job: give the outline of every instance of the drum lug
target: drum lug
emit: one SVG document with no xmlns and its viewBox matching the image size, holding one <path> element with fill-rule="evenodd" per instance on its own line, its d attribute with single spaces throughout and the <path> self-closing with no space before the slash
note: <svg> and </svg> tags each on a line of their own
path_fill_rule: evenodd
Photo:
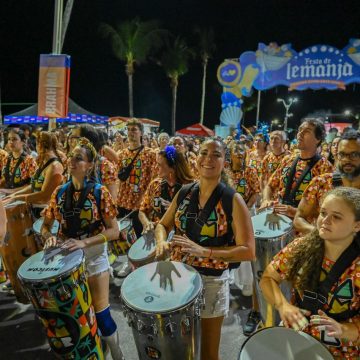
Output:
<svg viewBox="0 0 360 360">
<path fill-rule="evenodd" d="M 187 316 L 184 316 L 181 321 L 181 328 L 185 331 L 183 331 L 185 334 L 190 333 L 191 329 L 191 318 Z"/>
<path fill-rule="evenodd" d="M 171 321 L 170 318 L 168 322 L 165 326 L 165 329 L 166 333 L 172 337 L 173 337 L 176 330 L 176 323 Z"/>
<path fill-rule="evenodd" d="M 158 335 L 158 328 L 156 324 L 155 323 L 151 325 L 153 335 L 156 336 Z"/>
<path fill-rule="evenodd" d="M 137 326 L 137 330 L 140 332 L 142 332 L 144 329 L 146 325 L 145 324 L 142 320 L 138 319 L 136 323 Z"/>
</svg>

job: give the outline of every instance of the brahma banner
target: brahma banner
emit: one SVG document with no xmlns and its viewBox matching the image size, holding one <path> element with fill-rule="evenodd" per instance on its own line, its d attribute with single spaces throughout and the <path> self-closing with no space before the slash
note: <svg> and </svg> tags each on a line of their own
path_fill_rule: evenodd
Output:
<svg viewBox="0 0 360 360">
<path fill-rule="evenodd" d="M 70 55 L 47 55 L 42 54 L 40 57 L 39 82 L 38 95 L 38 116 L 53 118 L 67 118 L 68 112 L 69 80 L 70 80 Z"/>
</svg>

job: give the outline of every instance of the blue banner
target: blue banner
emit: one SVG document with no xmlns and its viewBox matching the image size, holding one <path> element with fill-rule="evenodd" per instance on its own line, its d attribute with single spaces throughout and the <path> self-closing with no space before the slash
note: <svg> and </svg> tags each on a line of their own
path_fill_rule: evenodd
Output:
<svg viewBox="0 0 360 360">
<path fill-rule="evenodd" d="M 223 86 L 221 123 L 225 125 L 237 125 L 241 118 L 241 97 L 251 95 L 252 89 L 261 90 L 266 90 L 280 85 L 287 86 L 289 90 L 324 89 L 334 90 L 339 89 L 344 90 L 349 83 L 360 83 L 360 39 L 351 39 L 349 43 L 344 49 L 340 50 L 328 45 L 315 45 L 307 48 L 298 53 L 292 49 L 291 44 L 285 44 L 281 46 L 274 42 L 267 45 L 260 43 L 256 52 L 245 52 L 237 59 L 226 60 L 219 66 L 217 74 L 219 82 Z"/>
</svg>

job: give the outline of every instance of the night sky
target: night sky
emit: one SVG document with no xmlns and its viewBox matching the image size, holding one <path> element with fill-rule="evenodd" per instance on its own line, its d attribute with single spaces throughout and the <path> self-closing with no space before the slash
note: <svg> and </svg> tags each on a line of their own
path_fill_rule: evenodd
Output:
<svg viewBox="0 0 360 360">
<path fill-rule="evenodd" d="M 101 38 L 98 31 L 100 21 L 114 25 L 120 21 L 138 16 L 143 20 L 158 19 L 163 27 L 178 35 L 183 35 L 191 46 L 196 47 L 196 42 L 192 31 L 195 25 L 203 27 L 213 27 L 215 31 L 217 50 L 210 62 L 208 72 L 207 93 L 204 124 L 212 128 L 219 123 L 222 89 L 216 78 L 216 69 L 225 58 L 235 58 L 245 51 L 256 51 L 259 42 L 267 43 L 275 41 L 279 44 L 291 43 L 296 52 L 314 44 L 327 44 L 342 49 L 347 45 L 350 38 L 360 38 L 360 5 L 358 0 L 297 1 L 271 0 L 223 0 L 219 1 L 187 0 L 154 1 L 144 0 L 75 0 L 72 14 L 64 45 L 63 52 L 72 56 L 70 97 L 81 106 L 97 114 L 113 116 L 128 116 L 127 78 L 124 69 L 124 65 L 113 56 L 109 42 Z M 39 53 L 51 53 L 54 5 L 54 0 L 2 0 L 0 5 L 1 31 L 1 51 L 0 55 L 1 69 L 1 102 L 37 102 Z M 161 121 L 161 128 L 170 130 L 171 94 L 169 82 L 162 68 L 150 62 L 136 68 L 134 78 L 134 105 L 135 115 Z M 293 126 L 301 117 L 319 109 L 328 109 L 337 114 L 347 109 L 353 110 L 359 105 L 360 85 L 350 85 L 346 91 L 307 91 L 290 95 L 297 95 L 300 101 L 291 110 L 294 114 L 289 126 Z M 177 129 L 199 121 L 202 71 L 201 62 L 198 58 L 191 61 L 188 73 L 180 79 L 178 94 Z M 284 107 L 276 102 L 276 98 L 289 96 L 286 88 L 279 87 L 263 93 L 260 118 L 267 121 L 284 116 Z M 250 125 L 255 121 L 256 109 L 245 115 L 245 124 Z M 2 106 L 3 116 L 23 107 Z"/>
</svg>

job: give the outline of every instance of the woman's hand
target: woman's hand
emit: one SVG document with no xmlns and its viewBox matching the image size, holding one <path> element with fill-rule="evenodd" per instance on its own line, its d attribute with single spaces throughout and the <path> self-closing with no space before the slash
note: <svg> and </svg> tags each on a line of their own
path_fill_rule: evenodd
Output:
<svg viewBox="0 0 360 360">
<path fill-rule="evenodd" d="M 283 322 L 285 327 L 289 328 L 293 328 L 294 330 L 299 331 L 306 327 L 307 326 L 309 322 L 308 321 L 304 315 L 310 316 L 310 311 L 304 310 L 290 304 L 286 302 L 279 307 L 278 308 L 279 314 Z"/>
<path fill-rule="evenodd" d="M 156 257 L 162 257 L 168 250 L 169 252 L 170 244 L 168 242 L 164 241 L 158 241 L 156 245 Z"/>
<path fill-rule="evenodd" d="M 209 253 L 209 249 L 203 247 L 197 244 L 191 240 L 185 235 L 181 236 L 182 235 L 174 235 L 171 244 L 173 246 L 180 246 L 183 253 L 187 253 L 191 256 L 205 257 L 210 254 Z"/>
<path fill-rule="evenodd" d="M 56 247 L 58 244 L 57 238 L 55 236 L 51 236 L 47 238 L 44 245 L 44 250 L 52 247 Z"/>
<path fill-rule="evenodd" d="M 327 316 L 326 313 L 321 310 L 318 310 L 318 315 L 315 315 L 311 316 L 310 324 L 317 327 L 319 331 L 324 330 L 326 331 L 326 335 L 332 337 L 338 338 L 342 338 L 343 333 L 343 329 L 340 323 L 339 323 L 333 319 Z"/>
<path fill-rule="evenodd" d="M 71 238 L 67 240 L 66 241 L 63 245 L 63 248 L 68 250 L 71 251 L 77 250 L 79 249 L 83 249 L 87 246 L 85 241 L 83 240 L 78 240 Z"/>
<path fill-rule="evenodd" d="M 293 206 L 278 203 L 276 204 L 274 204 L 274 212 L 278 214 L 285 215 L 291 218 L 294 218 L 296 213 L 296 208 L 292 207 Z"/>
<path fill-rule="evenodd" d="M 150 221 L 146 223 L 147 224 L 143 226 L 143 229 L 142 234 L 145 234 L 149 232 L 154 231 L 155 227 L 155 223 Z"/>
</svg>

